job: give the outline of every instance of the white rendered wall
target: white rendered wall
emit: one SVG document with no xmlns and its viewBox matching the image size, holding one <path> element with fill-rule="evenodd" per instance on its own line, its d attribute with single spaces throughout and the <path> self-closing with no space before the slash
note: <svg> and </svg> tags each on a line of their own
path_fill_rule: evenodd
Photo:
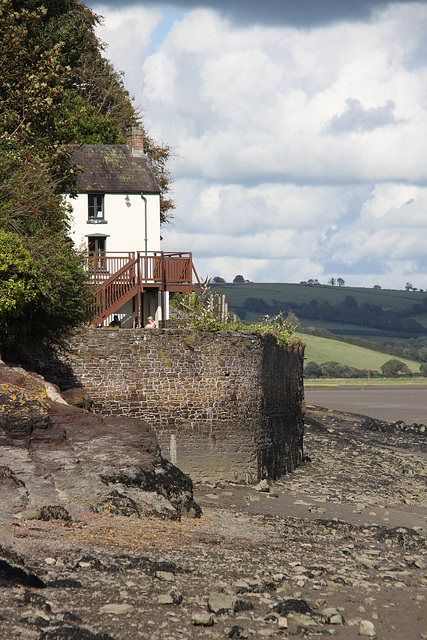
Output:
<svg viewBox="0 0 427 640">
<path fill-rule="evenodd" d="M 77 249 L 82 250 L 87 249 L 89 235 L 106 235 L 106 241 L 105 248 L 107 252 L 114 252 L 145 251 L 145 203 L 140 194 L 128 194 L 129 202 L 125 200 L 127 194 L 105 194 L 104 205 L 104 222 L 88 222 L 88 194 L 80 194 L 75 198 L 67 197 L 67 201 L 71 206 L 73 210 L 71 217 L 71 237 Z M 145 195 L 147 207 L 147 252 L 160 251 L 160 196 L 153 194 Z"/>
</svg>

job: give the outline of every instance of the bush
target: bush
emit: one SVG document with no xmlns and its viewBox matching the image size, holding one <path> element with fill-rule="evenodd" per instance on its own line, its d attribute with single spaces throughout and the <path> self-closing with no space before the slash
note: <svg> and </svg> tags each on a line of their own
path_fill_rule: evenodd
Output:
<svg viewBox="0 0 427 640">
<path fill-rule="evenodd" d="M 400 375 L 404 375 L 413 376 L 411 371 L 406 364 L 396 359 L 393 359 L 388 361 L 381 366 L 381 370 L 383 374 L 387 377 L 397 377 Z"/>
<path fill-rule="evenodd" d="M 311 361 L 307 362 L 304 368 L 304 373 L 305 377 L 312 378 L 318 378 L 322 377 L 323 372 L 322 371 L 322 367 L 318 363 Z"/>
<path fill-rule="evenodd" d="M 427 377 L 427 362 L 425 362 L 420 365 L 420 371 L 423 376 Z"/>
<path fill-rule="evenodd" d="M 0 346 L 2 354 L 9 356 L 19 356 L 26 353 L 35 344 L 50 343 L 51 346 L 60 346 L 65 334 L 89 318 L 88 292 L 81 257 L 74 252 L 69 241 L 60 234 L 51 235 L 48 239 L 42 239 L 36 235 L 30 238 L 22 239 L 16 234 L 0 229 Z"/>
<path fill-rule="evenodd" d="M 210 281 L 208 278 L 204 283 L 201 291 L 190 294 L 175 294 L 170 302 L 172 306 L 184 312 L 187 317 L 186 325 L 191 328 L 203 331 L 214 332 L 225 330 L 234 330 L 259 333 L 263 335 L 269 334 L 274 336 L 279 344 L 286 346 L 296 343 L 300 344 L 301 340 L 294 338 L 295 326 L 292 322 L 292 317 L 284 318 L 281 313 L 273 317 L 265 316 L 260 320 L 249 325 L 245 325 L 239 320 L 230 314 L 225 320 L 218 318 L 215 312 L 220 295 L 216 292 L 209 290 Z"/>
</svg>

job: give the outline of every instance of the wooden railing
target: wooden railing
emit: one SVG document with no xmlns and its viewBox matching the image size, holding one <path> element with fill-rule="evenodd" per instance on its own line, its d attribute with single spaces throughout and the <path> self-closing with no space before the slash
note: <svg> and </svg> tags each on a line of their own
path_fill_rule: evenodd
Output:
<svg viewBox="0 0 427 640">
<path fill-rule="evenodd" d="M 88 256 L 87 265 L 87 270 L 93 285 L 93 300 L 91 306 L 93 319 L 92 324 L 96 326 L 108 317 L 118 311 L 118 309 L 135 296 L 148 288 L 156 288 L 163 292 L 167 291 L 176 292 L 194 291 L 193 278 L 193 273 L 199 285 L 201 284 L 196 271 L 193 266 L 191 253 L 135 252 L 110 254 L 105 252 L 98 252 Z"/>
<path fill-rule="evenodd" d="M 93 293 L 92 314 L 94 317 L 94 323 L 99 324 L 102 320 L 111 315 L 135 295 L 139 292 L 137 272 L 138 262 L 136 258 L 130 260 L 113 275 L 98 285 Z"/>
</svg>

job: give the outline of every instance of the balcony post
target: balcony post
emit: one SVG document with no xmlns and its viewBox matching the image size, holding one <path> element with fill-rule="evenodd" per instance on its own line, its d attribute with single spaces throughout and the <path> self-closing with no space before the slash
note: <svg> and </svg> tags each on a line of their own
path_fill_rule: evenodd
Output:
<svg viewBox="0 0 427 640">
<path fill-rule="evenodd" d="M 161 316 L 162 314 L 161 323 L 161 328 L 165 328 L 165 296 L 166 280 L 165 257 L 162 251 L 162 258 L 161 281 Z"/>
</svg>

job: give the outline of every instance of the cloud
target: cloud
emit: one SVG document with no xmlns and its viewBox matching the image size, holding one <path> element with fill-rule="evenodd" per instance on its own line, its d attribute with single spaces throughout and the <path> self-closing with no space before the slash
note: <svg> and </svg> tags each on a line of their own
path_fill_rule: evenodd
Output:
<svg viewBox="0 0 427 640">
<path fill-rule="evenodd" d="M 365 3 L 376 10 L 369 20 L 325 24 L 304 31 L 285 22 L 236 24 L 217 11 L 206 9 L 190 10 L 172 18 L 162 4 L 133 13 L 132 33 L 142 33 L 136 53 L 120 47 L 129 13 L 106 10 L 108 32 L 101 30 L 99 35 L 110 44 L 107 53 L 125 73 L 126 84 L 144 110 L 149 132 L 170 144 L 178 154 L 171 168 L 175 178 L 176 222 L 163 228 L 164 250 L 191 250 L 200 273 L 233 279 L 237 272 L 255 281 L 297 281 L 315 278 L 326 283 L 330 276 L 343 277 L 349 285 L 404 287 L 403 275 L 424 274 L 425 281 L 417 285 L 427 289 L 422 239 L 426 234 L 427 182 L 425 151 L 427 144 L 427 47 L 427 5 L 423 2 L 405 3 Z"/>
<path fill-rule="evenodd" d="M 346 101 L 346 109 L 341 115 L 332 117 L 326 132 L 332 133 L 371 131 L 379 127 L 383 127 L 395 123 L 394 114 L 394 103 L 390 100 L 383 106 L 366 109 L 364 109 L 359 99 L 349 98 Z"/>
<path fill-rule="evenodd" d="M 170 7 L 188 10 L 203 8 L 213 9 L 238 24 L 292 25 L 299 27 L 311 27 L 339 21 L 346 21 L 365 20 L 369 19 L 373 12 L 383 8 L 390 3 L 389 0 L 359 0 L 351 2 L 344 2 L 340 0 L 265 0 L 261 2 L 254 0 L 169 0 L 160 4 Z M 129 7 L 141 5 L 141 0 L 104 0 L 103 4 L 107 7 Z M 143 3 L 148 7 L 155 7 L 159 4 L 153 1 Z M 402 5 L 411 0 L 398 0 Z"/>
</svg>

